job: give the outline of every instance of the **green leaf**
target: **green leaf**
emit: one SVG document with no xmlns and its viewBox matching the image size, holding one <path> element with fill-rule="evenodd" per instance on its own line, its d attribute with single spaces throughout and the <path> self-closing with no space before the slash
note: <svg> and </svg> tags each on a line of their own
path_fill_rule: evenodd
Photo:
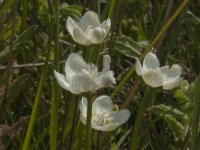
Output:
<svg viewBox="0 0 200 150">
<path fill-rule="evenodd" d="M 77 5 L 73 5 L 63 4 L 64 5 L 60 6 L 60 12 L 64 17 L 65 18 L 68 16 L 70 16 L 74 19 L 78 21 L 80 19 L 82 11 L 82 7 L 81 7 Z"/>
<path fill-rule="evenodd" d="M 8 40 L 12 35 L 12 30 L 13 22 L 11 19 L 8 23 L 4 24 L 2 29 L 3 29 L 0 36 L 0 41 L 4 42 Z M 20 31 L 21 23 L 21 17 L 19 16 L 17 16 L 15 22 L 15 33 L 18 33 Z"/>
<path fill-rule="evenodd" d="M 17 2 L 14 0 L 3 0 L 2 4 L 1 2 L 0 5 L 0 19 L 2 15 L 10 10 L 11 7 L 12 9 L 12 6 Z"/>
<path fill-rule="evenodd" d="M 164 119 L 167 123 L 169 127 L 176 135 L 180 137 L 184 135 L 187 130 L 186 129 L 180 122 L 176 120 L 177 119 L 172 116 L 167 114 L 165 116 L 164 114 Z"/>
<path fill-rule="evenodd" d="M 22 34 L 21 33 L 19 37 L 16 37 L 18 38 L 14 41 L 13 46 L 13 50 L 14 54 L 19 50 L 21 50 L 16 48 L 16 47 L 21 45 L 22 44 L 26 43 L 29 39 L 30 40 L 31 37 L 35 34 L 36 30 L 38 27 L 37 25 L 33 25 L 35 26 L 31 26 L 25 30 Z M 10 50 L 10 46 L 8 47 L 4 50 L 0 52 L 0 61 L 5 61 L 7 59 L 7 55 L 8 55 Z"/>
<path fill-rule="evenodd" d="M 185 94 L 182 90 L 177 90 L 174 94 L 175 98 L 179 101 L 177 102 L 188 102 L 190 100 Z"/>
<path fill-rule="evenodd" d="M 182 122 L 182 123 L 187 124 L 189 120 L 188 115 L 177 109 L 170 106 L 167 106 L 163 104 L 158 105 L 152 106 L 152 107 L 148 109 L 151 111 L 155 114 L 161 117 L 165 116 L 166 115 L 171 115 L 175 118 Z"/>
<path fill-rule="evenodd" d="M 34 26 L 31 26 L 28 28 L 21 34 L 20 35 L 14 42 L 14 45 L 17 46 L 21 44 L 23 44 L 27 42 L 35 33 L 38 27 L 37 25 L 32 25 Z"/>
<path fill-rule="evenodd" d="M 141 55 L 142 48 L 140 44 L 137 42 L 133 40 L 129 37 L 124 35 L 120 35 L 116 40 L 115 45 L 115 49 L 120 53 L 128 57 L 129 57 L 133 58 L 138 56 Z"/>
</svg>

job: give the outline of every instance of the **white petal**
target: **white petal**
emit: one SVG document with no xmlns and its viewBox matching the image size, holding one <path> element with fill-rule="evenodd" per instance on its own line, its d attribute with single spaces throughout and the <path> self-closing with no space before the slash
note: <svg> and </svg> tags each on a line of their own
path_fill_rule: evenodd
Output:
<svg viewBox="0 0 200 150">
<path fill-rule="evenodd" d="M 156 87 L 162 86 L 163 82 L 163 78 L 160 70 L 159 69 L 155 69 L 153 70 L 145 71 L 145 72 L 142 76 L 143 79 L 146 84 L 150 86 L 155 88 Z"/>
<path fill-rule="evenodd" d="M 79 94 L 79 93 L 92 91 L 96 90 L 97 86 L 95 81 L 94 79 L 90 77 L 89 73 L 88 73 L 84 70 L 81 71 L 81 72 L 73 76 L 69 83 L 71 92 L 75 94 Z"/>
<path fill-rule="evenodd" d="M 95 124 L 92 123 L 91 125 L 92 127 L 93 128 L 99 131 L 99 130 L 102 131 L 107 132 L 115 130 L 119 125 L 116 123 L 110 123 L 104 126 L 99 126 Z"/>
<path fill-rule="evenodd" d="M 86 31 L 85 33 L 88 38 L 88 40 L 89 38 L 91 42 L 92 40 L 92 43 L 97 44 L 102 42 L 105 38 L 107 34 L 106 30 L 104 28 L 100 27 L 94 27 L 96 28 L 92 28 Z"/>
<path fill-rule="evenodd" d="M 148 53 L 147 54 L 144 59 L 143 66 L 143 67 L 145 70 L 148 69 L 154 69 L 160 66 L 160 65 L 159 61 L 157 57 L 154 53 L 150 52 Z"/>
<path fill-rule="evenodd" d="M 137 59 L 139 58 L 135 58 L 136 60 L 135 64 L 135 68 L 136 72 L 139 76 L 143 74 L 144 72 L 143 68 L 139 60 Z"/>
<path fill-rule="evenodd" d="M 180 77 L 182 70 L 181 66 L 177 64 L 173 65 L 172 66 L 167 73 L 167 75 L 166 80 L 171 81 L 178 79 Z"/>
<path fill-rule="evenodd" d="M 67 90 L 69 90 L 69 83 L 66 77 L 63 75 L 59 73 L 54 70 L 54 75 L 59 85 L 63 88 Z"/>
<path fill-rule="evenodd" d="M 111 99 L 109 99 L 111 98 L 105 95 L 97 97 L 95 101 L 93 102 L 92 109 L 94 113 L 99 114 L 104 113 L 108 113 L 112 111 L 113 109 L 113 103 Z"/>
<path fill-rule="evenodd" d="M 166 76 L 169 70 L 169 66 L 162 66 L 164 67 L 160 67 L 160 70 L 163 75 Z"/>
<path fill-rule="evenodd" d="M 73 36 L 73 31 L 74 27 L 78 26 L 77 25 L 74 20 L 70 17 L 68 17 L 66 24 L 66 29 L 67 29 L 71 36 Z"/>
<path fill-rule="evenodd" d="M 82 56 L 78 54 L 72 53 L 72 55 L 71 53 L 65 63 L 65 72 L 66 76 L 69 81 L 71 80 L 72 76 L 80 72 L 81 70 L 86 68 L 87 67 L 87 63 L 84 60 Z"/>
<path fill-rule="evenodd" d="M 81 114 L 80 116 L 80 120 L 85 126 L 86 124 L 87 117 Z"/>
<path fill-rule="evenodd" d="M 86 97 L 82 97 L 82 98 L 79 104 L 79 109 L 81 113 L 82 116 L 87 116 L 87 98 Z"/>
<path fill-rule="evenodd" d="M 103 27 L 106 31 L 106 35 L 107 35 L 111 27 L 111 21 L 109 17 L 107 20 L 103 21 L 100 25 L 100 27 Z"/>
<path fill-rule="evenodd" d="M 123 124 L 129 119 L 130 115 L 131 115 L 129 110 L 125 109 L 121 110 L 117 112 L 114 112 L 110 113 L 110 116 L 113 117 L 112 122 L 113 123 L 117 123 L 118 125 L 119 126 Z"/>
<path fill-rule="evenodd" d="M 80 44 L 82 45 L 86 45 L 87 46 L 92 44 L 92 42 L 85 34 L 82 30 L 82 29 L 79 28 L 81 27 L 76 27 L 78 26 L 74 27 L 73 31 L 73 35 L 72 36 L 74 40 L 75 41 Z"/>
<path fill-rule="evenodd" d="M 108 55 L 104 55 L 103 58 L 103 68 L 102 73 L 104 73 L 110 70 L 111 57 Z"/>
<path fill-rule="evenodd" d="M 98 70 L 97 66 L 91 63 L 89 65 L 88 63 L 86 70 L 94 77 L 96 77 L 98 74 Z"/>
<path fill-rule="evenodd" d="M 163 89 L 168 90 L 170 90 L 180 85 L 180 84 L 183 79 L 184 78 L 179 78 L 173 81 L 164 82 L 163 87 Z"/>
<path fill-rule="evenodd" d="M 109 71 L 101 75 L 96 78 L 95 77 L 95 82 L 96 82 L 99 88 L 109 87 L 114 84 L 116 83 L 114 76 L 114 75 L 113 71 Z"/>
<path fill-rule="evenodd" d="M 95 12 L 91 11 L 87 11 L 81 18 L 79 24 L 79 25 L 83 30 L 84 32 L 88 27 L 89 26 L 93 26 L 94 27 L 100 24 L 100 22 L 98 16 Z"/>
</svg>

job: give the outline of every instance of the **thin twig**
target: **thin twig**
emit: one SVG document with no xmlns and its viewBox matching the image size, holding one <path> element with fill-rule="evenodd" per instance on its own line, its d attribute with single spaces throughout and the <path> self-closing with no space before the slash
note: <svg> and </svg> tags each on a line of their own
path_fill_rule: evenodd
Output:
<svg viewBox="0 0 200 150">
<path fill-rule="evenodd" d="M 39 62 L 41 63 L 36 63 L 22 64 L 18 65 L 20 64 L 14 65 L 13 64 L 12 69 L 24 68 L 29 67 L 34 67 L 43 66 L 46 64 L 43 62 Z M 0 65 L 0 70 L 4 70 L 9 66 L 4 65 Z M 64 60 L 58 62 L 61 64 L 65 62 L 65 60 Z M 52 62 L 48 62 L 48 65 L 52 65 L 54 63 Z"/>
</svg>

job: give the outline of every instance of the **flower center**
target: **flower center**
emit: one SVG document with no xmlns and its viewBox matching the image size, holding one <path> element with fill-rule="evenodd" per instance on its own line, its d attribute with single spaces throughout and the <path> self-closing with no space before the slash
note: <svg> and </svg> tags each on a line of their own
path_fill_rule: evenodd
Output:
<svg viewBox="0 0 200 150">
<path fill-rule="evenodd" d="M 93 116 L 92 117 L 92 122 L 93 122 L 99 126 L 104 126 L 110 122 L 110 120 L 107 114 L 103 113 L 99 114 L 97 114 Z"/>
</svg>

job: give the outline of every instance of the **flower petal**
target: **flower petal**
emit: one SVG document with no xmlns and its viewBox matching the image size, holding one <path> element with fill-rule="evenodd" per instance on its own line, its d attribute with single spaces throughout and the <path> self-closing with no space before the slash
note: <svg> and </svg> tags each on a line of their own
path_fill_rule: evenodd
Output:
<svg viewBox="0 0 200 150">
<path fill-rule="evenodd" d="M 119 126 L 125 123 L 129 118 L 131 114 L 129 110 L 125 109 L 121 110 L 117 112 L 114 112 L 110 113 L 110 115 L 113 119 L 112 118 L 112 123 L 117 123 L 118 125 Z"/>
<path fill-rule="evenodd" d="M 107 35 L 111 27 L 111 22 L 110 18 L 106 18 L 108 19 L 104 21 L 100 24 L 100 27 L 103 27 L 106 31 L 106 35 Z"/>
<path fill-rule="evenodd" d="M 102 42 L 105 38 L 107 34 L 106 30 L 104 28 L 100 27 L 94 27 L 96 28 L 91 28 L 87 30 L 86 31 L 85 33 L 88 38 L 89 39 L 91 39 L 89 40 L 93 42 L 91 43 L 97 44 Z"/>
<path fill-rule="evenodd" d="M 160 67 L 160 70 L 163 75 L 166 76 L 168 71 L 169 71 L 169 66 L 162 66 L 164 67 Z"/>
<path fill-rule="evenodd" d="M 143 68 L 138 58 L 135 58 L 136 60 L 135 64 L 135 68 L 136 72 L 139 76 L 143 74 L 144 72 Z"/>
<path fill-rule="evenodd" d="M 109 113 L 110 112 L 113 110 L 113 103 L 111 99 L 109 99 L 111 98 L 105 95 L 97 97 L 95 101 L 94 101 L 92 106 L 93 114 Z"/>
<path fill-rule="evenodd" d="M 103 58 L 103 69 L 101 73 L 105 73 L 110 70 L 111 57 L 108 55 L 104 55 Z"/>
<path fill-rule="evenodd" d="M 72 53 L 72 55 L 71 53 L 65 63 L 65 73 L 68 80 L 69 81 L 71 80 L 72 76 L 80 72 L 81 70 L 86 68 L 87 67 L 87 63 L 84 60 L 82 56 L 78 54 Z"/>
<path fill-rule="evenodd" d="M 73 31 L 74 27 L 78 26 L 77 25 L 74 20 L 70 17 L 69 16 L 66 22 L 66 28 L 70 34 L 72 37 L 73 35 Z"/>
<path fill-rule="evenodd" d="M 87 115 L 87 98 L 86 97 L 82 97 L 82 98 L 79 104 L 79 109 L 81 113 L 81 115 L 86 117 Z"/>
<path fill-rule="evenodd" d="M 83 30 L 84 31 L 89 27 L 87 26 L 91 26 L 94 27 L 100 24 L 100 21 L 97 14 L 95 12 L 91 11 L 87 11 L 81 18 L 79 24 L 79 25 Z"/>
<path fill-rule="evenodd" d="M 81 114 L 80 116 L 80 120 L 85 126 L 86 124 L 87 116 L 85 116 Z"/>
<path fill-rule="evenodd" d="M 100 88 L 109 87 L 114 84 L 116 83 L 114 76 L 114 75 L 113 71 L 109 71 L 101 75 L 96 78 L 95 79 L 96 84 L 97 82 L 98 88 Z"/>
<path fill-rule="evenodd" d="M 168 90 L 170 90 L 180 85 L 180 84 L 183 79 L 184 78 L 179 78 L 173 81 L 164 82 L 163 87 L 163 89 Z"/>
<path fill-rule="evenodd" d="M 102 131 L 107 132 L 115 130 L 119 125 L 116 123 L 108 123 L 107 125 L 103 126 L 99 126 L 93 123 L 92 122 L 91 127 L 99 131 Z"/>
<path fill-rule="evenodd" d="M 90 77 L 89 73 L 85 70 L 82 70 L 81 72 L 73 76 L 69 83 L 71 92 L 75 94 L 78 94 L 82 92 L 87 92 L 96 90 L 97 86 L 95 81 L 94 79 Z"/>
<path fill-rule="evenodd" d="M 73 30 L 73 35 L 72 36 L 74 40 L 75 41 L 80 44 L 85 45 L 87 46 L 92 44 L 92 42 L 85 34 L 82 30 L 82 29 L 79 28 L 81 27 L 75 26 Z"/>
<path fill-rule="evenodd" d="M 69 83 L 66 77 L 63 75 L 59 73 L 54 70 L 54 75 L 59 85 L 66 90 L 70 91 L 69 90 Z"/>
<path fill-rule="evenodd" d="M 171 81 L 175 80 L 179 78 L 182 72 L 182 67 L 180 65 L 176 64 L 174 65 L 172 65 L 172 66 L 167 73 L 167 75 L 166 80 Z"/>
<path fill-rule="evenodd" d="M 154 53 L 150 52 L 145 56 L 143 64 L 143 68 L 146 70 L 147 69 L 154 69 L 160 66 L 160 65 L 159 61 L 157 57 Z"/>
<path fill-rule="evenodd" d="M 155 88 L 156 87 L 162 86 L 163 82 L 163 78 L 160 70 L 158 69 L 153 69 L 155 70 L 151 70 L 145 71 L 145 72 L 142 76 L 143 79 L 146 84 L 150 86 Z"/>
</svg>

